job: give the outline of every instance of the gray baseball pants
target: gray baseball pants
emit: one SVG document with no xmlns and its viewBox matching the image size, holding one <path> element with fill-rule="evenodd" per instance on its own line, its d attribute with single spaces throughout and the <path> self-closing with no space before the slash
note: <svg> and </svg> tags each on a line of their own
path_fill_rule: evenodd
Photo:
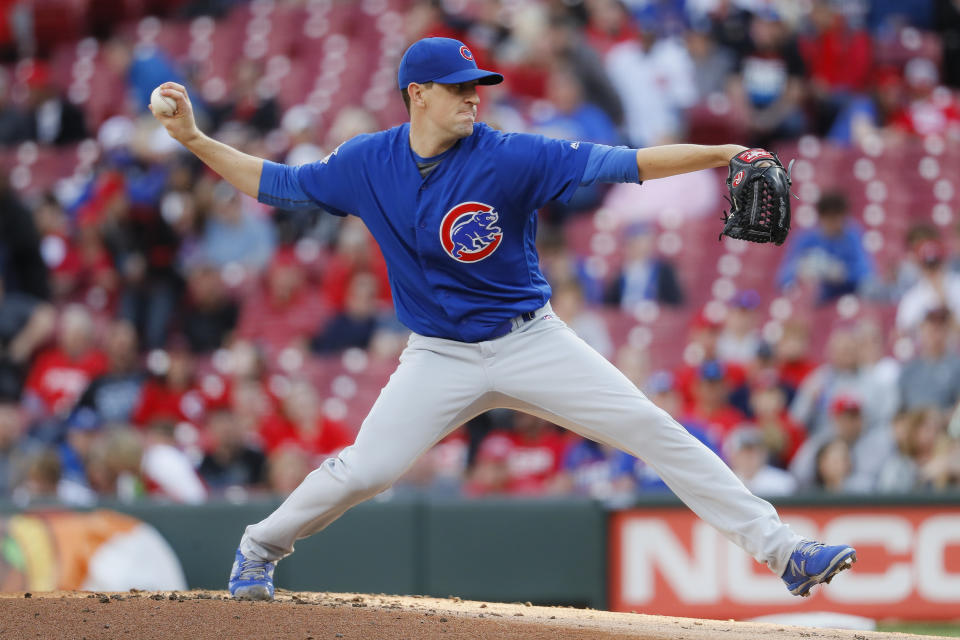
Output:
<svg viewBox="0 0 960 640">
<path fill-rule="evenodd" d="M 362 425 L 354 444 L 313 471 L 270 516 L 246 528 L 239 547 L 245 556 L 261 560 L 276 561 L 293 552 L 295 541 L 321 531 L 348 509 L 388 488 L 431 446 L 469 419 L 492 408 L 506 408 L 533 414 L 593 440 L 614 446 L 646 461 L 689 508 L 777 575 L 781 575 L 800 537 L 782 522 L 771 504 L 753 495 L 720 459 L 641 392 L 619 370 L 580 339 L 545 305 L 530 322 L 515 319 L 513 331 L 497 339 L 472 344 L 412 334 L 399 363 Z"/>
</svg>

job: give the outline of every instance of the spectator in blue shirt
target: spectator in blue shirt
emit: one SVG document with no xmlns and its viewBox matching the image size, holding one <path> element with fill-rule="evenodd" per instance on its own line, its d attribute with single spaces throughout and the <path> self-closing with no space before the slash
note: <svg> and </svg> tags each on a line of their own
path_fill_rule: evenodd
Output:
<svg viewBox="0 0 960 640">
<path fill-rule="evenodd" d="M 611 145 L 616 145 L 622 141 L 614 123 L 604 111 L 596 105 L 586 101 L 581 81 L 572 70 L 559 66 L 550 72 L 547 84 L 547 99 L 549 104 L 538 103 L 533 110 L 533 128 L 538 132 L 547 135 L 572 140 L 580 140 Z"/>
<path fill-rule="evenodd" d="M 616 145 L 620 143 L 621 138 L 613 121 L 600 107 L 587 101 L 581 81 L 571 69 L 558 65 L 549 74 L 546 90 L 546 101 L 535 102 L 531 110 L 532 131 L 548 136 L 571 140 Z M 599 183 L 578 188 L 568 204 L 553 202 L 545 207 L 546 220 L 561 222 L 570 214 L 594 208 L 599 205 L 608 187 Z"/>
<path fill-rule="evenodd" d="M 800 283 L 807 283 L 818 287 L 818 302 L 824 303 L 846 294 L 855 292 L 873 275 L 874 267 L 871 259 L 863 245 L 863 232 L 857 223 L 849 219 L 849 210 L 846 198 L 841 192 L 827 192 L 820 199 L 817 206 L 819 216 L 817 226 L 795 235 L 778 270 L 777 283 L 783 290 Z"/>
<path fill-rule="evenodd" d="M 636 490 L 636 480 L 634 476 L 634 468 L 639 463 L 638 459 L 613 447 L 585 439 L 578 439 L 565 450 L 557 480 L 559 490 L 587 496 L 604 501 L 612 506 L 623 506 L 633 501 Z"/>
<path fill-rule="evenodd" d="M 80 407 L 72 412 L 63 424 L 64 436 L 57 449 L 60 466 L 60 477 L 58 487 L 58 498 L 72 504 L 83 505 L 92 503 L 96 497 L 90 486 L 87 474 L 92 451 L 101 433 L 102 422 L 96 412 L 87 407 Z"/>
<path fill-rule="evenodd" d="M 628 226 L 624 231 L 625 239 L 622 265 L 619 273 L 608 288 L 605 298 L 609 304 L 617 305 L 630 312 L 639 302 L 651 300 L 664 305 L 681 306 L 684 302 L 684 293 L 674 266 L 669 260 L 658 255 L 656 247 L 656 231 L 650 224 L 639 223 Z"/>
<path fill-rule="evenodd" d="M 214 188 L 212 212 L 205 225 L 202 240 L 202 251 L 207 260 L 215 266 L 221 267 L 233 262 L 240 264 L 252 271 L 258 273 L 264 269 L 274 253 L 276 240 L 275 231 L 269 220 L 246 207 L 235 188 L 223 181 Z"/>
</svg>

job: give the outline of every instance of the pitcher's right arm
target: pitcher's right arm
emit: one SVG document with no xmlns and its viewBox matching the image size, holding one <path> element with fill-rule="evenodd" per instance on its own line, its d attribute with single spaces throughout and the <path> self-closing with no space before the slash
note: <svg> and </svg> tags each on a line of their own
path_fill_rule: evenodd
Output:
<svg viewBox="0 0 960 640">
<path fill-rule="evenodd" d="M 258 197 L 264 160 L 242 152 L 209 137 L 198 129 L 188 94 L 185 87 L 172 81 L 161 85 L 161 95 L 174 99 L 178 106 L 173 116 L 165 116 L 154 112 L 154 116 L 164 125 L 170 136 L 181 143 L 209 167 L 240 191 L 254 198 Z"/>
</svg>

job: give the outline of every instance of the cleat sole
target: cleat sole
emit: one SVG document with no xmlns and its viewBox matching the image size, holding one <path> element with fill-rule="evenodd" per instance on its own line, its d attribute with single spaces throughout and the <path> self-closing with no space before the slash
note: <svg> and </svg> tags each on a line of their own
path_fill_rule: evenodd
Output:
<svg viewBox="0 0 960 640">
<path fill-rule="evenodd" d="M 251 600 L 260 601 L 271 600 L 273 599 L 273 595 L 266 586 L 259 585 L 252 586 L 239 588 L 232 594 L 234 599 L 241 600 Z"/>
<path fill-rule="evenodd" d="M 829 584 L 836 575 L 845 570 L 852 568 L 852 566 L 857 560 L 856 553 L 855 551 L 841 560 L 829 571 L 818 579 L 814 579 L 810 581 L 794 594 L 803 597 L 808 597 L 812 594 L 811 589 L 817 584 L 824 583 Z"/>
</svg>

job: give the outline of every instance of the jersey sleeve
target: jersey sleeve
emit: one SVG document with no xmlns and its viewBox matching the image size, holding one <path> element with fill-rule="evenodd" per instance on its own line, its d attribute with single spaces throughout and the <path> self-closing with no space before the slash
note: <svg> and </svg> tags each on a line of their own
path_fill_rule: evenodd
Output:
<svg viewBox="0 0 960 640">
<path fill-rule="evenodd" d="M 496 168 L 502 184 L 508 185 L 524 208 L 536 209 L 553 200 L 568 202 L 580 184 L 593 144 L 584 142 L 555 139 L 539 135 L 515 133 L 504 135 Z"/>
<path fill-rule="evenodd" d="M 357 209 L 357 178 L 361 173 L 359 148 L 356 138 L 341 145 L 322 160 L 313 163 L 292 167 L 265 161 L 259 187 L 258 200 L 267 204 L 288 209 L 321 207 L 334 214 L 344 216 Z"/>
<path fill-rule="evenodd" d="M 598 182 L 609 183 L 640 183 L 636 150 L 624 147 L 612 147 L 595 143 L 589 153 L 588 160 L 580 182 L 580 186 L 588 186 Z"/>
<path fill-rule="evenodd" d="M 306 208 L 315 208 L 318 204 L 303 190 L 297 175 L 297 168 L 264 160 L 257 196 L 259 202 L 287 210 Z"/>
</svg>

